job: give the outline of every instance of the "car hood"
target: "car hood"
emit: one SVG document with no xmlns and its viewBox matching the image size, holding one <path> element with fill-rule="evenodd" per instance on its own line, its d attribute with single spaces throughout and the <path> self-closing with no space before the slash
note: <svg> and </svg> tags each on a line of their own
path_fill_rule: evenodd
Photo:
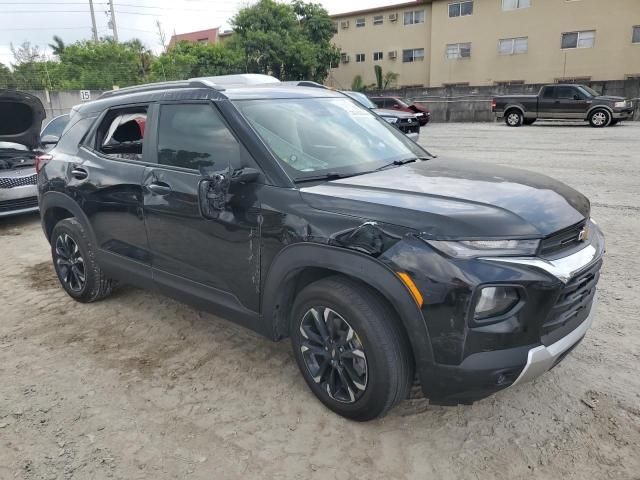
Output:
<svg viewBox="0 0 640 480">
<path fill-rule="evenodd" d="M 415 114 L 407 112 L 397 110 L 376 108 L 371 110 L 375 112 L 375 113 L 381 116 L 389 116 L 401 118 L 415 118 Z"/>
<path fill-rule="evenodd" d="M 576 224 L 589 216 L 590 207 L 588 199 L 578 192 L 556 180 L 532 172 L 500 166 L 439 158 L 362 175 L 333 181 L 301 189 L 302 198 L 314 208 L 360 217 L 367 220 L 399 225 L 416 230 L 431 238 L 448 239 L 463 238 L 539 238 Z"/>
<path fill-rule="evenodd" d="M 625 97 L 615 96 L 598 96 L 594 99 L 601 101 L 615 102 L 620 101 L 625 101 L 626 99 Z"/>
<path fill-rule="evenodd" d="M 23 145 L 30 149 L 35 149 L 40 144 L 40 133 L 42 122 L 47 115 L 42 104 L 38 97 L 19 91 L 6 90 L 0 92 L 0 142 L 8 142 Z"/>
</svg>

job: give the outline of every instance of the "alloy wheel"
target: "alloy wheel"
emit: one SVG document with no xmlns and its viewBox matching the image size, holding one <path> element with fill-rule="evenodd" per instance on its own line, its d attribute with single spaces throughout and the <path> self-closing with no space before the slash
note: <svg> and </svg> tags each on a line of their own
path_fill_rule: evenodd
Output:
<svg viewBox="0 0 640 480">
<path fill-rule="evenodd" d="M 508 115 L 508 123 L 513 126 L 518 125 L 520 121 L 520 117 L 519 114 L 515 113 L 513 113 Z"/>
<path fill-rule="evenodd" d="M 607 115 L 603 112 L 597 112 L 592 116 L 592 120 L 595 125 L 597 126 L 601 126 L 605 124 L 607 120 Z"/>
<path fill-rule="evenodd" d="M 77 244 L 68 234 L 63 233 L 57 237 L 55 245 L 56 259 L 55 259 L 61 281 L 70 289 L 75 292 L 81 291 L 86 283 L 85 266 L 84 260 Z"/>
<path fill-rule="evenodd" d="M 307 369 L 313 379 L 332 399 L 344 403 L 354 403 L 362 396 L 366 389 L 368 380 L 368 372 L 367 361 L 363 346 L 356 332 L 342 316 L 328 307 L 317 306 L 310 309 L 304 314 L 300 327 L 301 340 L 300 349 Z"/>
</svg>

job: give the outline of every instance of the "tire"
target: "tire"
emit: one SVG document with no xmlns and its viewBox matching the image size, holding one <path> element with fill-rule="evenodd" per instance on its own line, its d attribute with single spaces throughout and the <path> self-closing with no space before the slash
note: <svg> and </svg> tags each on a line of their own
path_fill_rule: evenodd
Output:
<svg viewBox="0 0 640 480">
<path fill-rule="evenodd" d="M 519 127 L 523 125 L 524 120 L 524 116 L 519 110 L 515 109 L 510 109 L 505 114 L 505 122 L 507 126 L 512 127 Z"/>
<path fill-rule="evenodd" d="M 62 220 L 55 225 L 51 237 L 51 248 L 54 267 L 61 285 L 68 295 L 78 302 L 87 303 L 99 300 L 109 295 L 112 290 L 112 280 L 106 277 L 95 259 L 95 250 L 85 229 L 76 218 L 68 218 Z"/>
<path fill-rule="evenodd" d="M 589 114 L 589 122 L 592 127 L 597 128 L 603 128 L 607 126 L 611 123 L 612 118 L 610 113 L 604 109 L 598 109 L 593 111 L 593 112 Z"/>
<path fill-rule="evenodd" d="M 524 125 L 527 126 L 533 125 L 536 121 L 536 119 L 524 119 L 523 122 Z"/>
<path fill-rule="evenodd" d="M 345 277 L 335 276 L 323 279 L 309 285 L 297 295 L 291 312 L 291 338 L 294 355 L 305 380 L 311 390 L 322 403 L 337 414 L 353 420 L 366 421 L 385 415 L 392 407 L 407 397 L 413 380 L 414 365 L 408 340 L 395 313 L 370 289 Z M 326 339 L 332 335 L 336 342 Z"/>
</svg>

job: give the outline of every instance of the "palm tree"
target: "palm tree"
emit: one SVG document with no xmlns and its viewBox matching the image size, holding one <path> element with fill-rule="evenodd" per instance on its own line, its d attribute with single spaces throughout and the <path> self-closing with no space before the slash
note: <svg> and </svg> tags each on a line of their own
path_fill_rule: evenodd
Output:
<svg viewBox="0 0 640 480">
<path fill-rule="evenodd" d="M 52 50 L 54 55 L 58 56 L 59 57 L 64 51 L 66 46 L 62 38 L 57 35 L 53 35 L 53 43 L 48 45 Z"/>
</svg>

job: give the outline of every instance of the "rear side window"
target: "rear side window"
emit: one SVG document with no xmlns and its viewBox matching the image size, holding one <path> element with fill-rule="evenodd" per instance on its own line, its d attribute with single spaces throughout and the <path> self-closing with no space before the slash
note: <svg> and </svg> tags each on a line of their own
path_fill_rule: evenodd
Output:
<svg viewBox="0 0 640 480">
<path fill-rule="evenodd" d="M 160 111 L 158 133 L 158 164 L 167 165 L 197 170 L 205 169 L 222 170 L 229 168 L 230 163 L 239 162 L 240 152 L 240 145 L 224 122 L 219 112 L 211 104 L 169 104 L 160 106 Z"/>
<path fill-rule="evenodd" d="M 108 156 L 115 158 L 142 161 L 143 145 L 147 115 L 148 106 L 138 106 L 112 110 L 103 119 L 98 129 L 96 141 L 98 151 Z"/>
<path fill-rule="evenodd" d="M 543 93 L 543 98 L 549 99 L 554 98 L 555 88 L 556 87 L 545 87 Z"/>
</svg>

